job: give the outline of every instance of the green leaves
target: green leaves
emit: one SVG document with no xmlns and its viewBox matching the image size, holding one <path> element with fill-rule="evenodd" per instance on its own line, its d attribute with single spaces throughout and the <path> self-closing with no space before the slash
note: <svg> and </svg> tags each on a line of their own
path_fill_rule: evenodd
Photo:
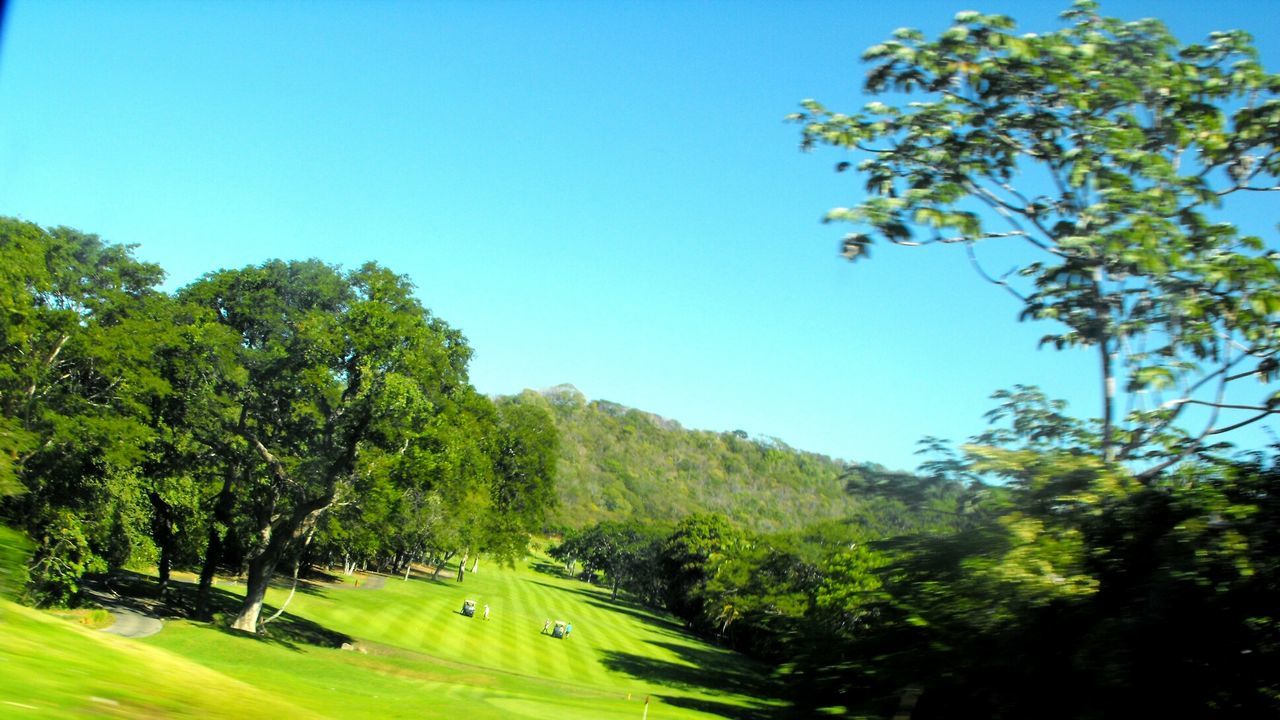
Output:
<svg viewBox="0 0 1280 720">
<path fill-rule="evenodd" d="M 1222 404 L 1214 382 L 1230 385 L 1243 376 L 1236 369 L 1242 354 L 1259 362 L 1280 353 L 1275 321 L 1280 307 L 1280 266 L 1262 239 L 1241 234 L 1229 223 L 1209 220 L 1240 193 L 1277 192 L 1280 184 L 1280 77 L 1263 71 L 1246 32 L 1213 33 L 1208 44 L 1182 46 L 1158 20 L 1125 21 L 1098 16 L 1096 5 L 1081 1 L 1063 15 L 1069 25 L 1052 33 L 1015 35 L 1012 20 L 967 11 L 935 39 L 905 28 L 868 51 L 867 94 L 907 92 L 901 102 L 871 101 L 859 113 L 844 115 L 809 99 L 791 119 L 802 126 L 802 148 L 830 145 L 842 151 L 841 168 L 855 167 L 867 192 L 853 204 L 830 211 L 823 221 L 857 225 L 841 244 L 844 257 L 860 261 L 877 239 L 905 246 L 1007 242 L 1023 244 L 1034 256 L 1014 272 L 998 278 L 984 270 L 976 253 L 969 257 L 981 276 L 1024 302 L 1023 317 L 1053 321 L 1066 327 L 1045 337 L 1054 347 L 1085 346 L 1100 354 L 1100 386 L 1122 388 L 1136 396 L 1124 403 L 1144 410 L 1171 400 L 1159 393 L 1182 393 L 1182 399 Z M 1121 397 L 1104 389 L 1102 448 L 1109 457 L 1139 450 L 1115 445 L 1113 435 L 1130 430 L 1117 415 Z M 1143 348 L 1160 344 L 1169 361 L 1154 364 L 1142 358 Z M 1236 415 L 1206 433 L 1257 419 Z M 1246 396 L 1231 404 L 1238 408 L 1264 406 Z M 1226 395 L 1244 393 L 1236 383 Z"/>
</svg>

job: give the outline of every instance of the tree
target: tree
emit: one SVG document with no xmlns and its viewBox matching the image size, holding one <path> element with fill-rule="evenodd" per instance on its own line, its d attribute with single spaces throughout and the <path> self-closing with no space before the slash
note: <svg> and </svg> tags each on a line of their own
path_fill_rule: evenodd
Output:
<svg viewBox="0 0 1280 720">
<path fill-rule="evenodd" d="M 1020 301 L 1024 318 L 1057 323 L 1043 343 L 1089 349 L 1097 358 L 1100 410 L 1083 422 L 1031 386 L 998 392 L 991 427 L 956 453 L 932 438 L 923 483 L 850 475 L 851 484 L 939 511 L 935 490 L 964 483 L 955 522 L 856 547 L 828 563 L 814 610 L 835 611 L 823 643 L 811 643 L 798 663 L 799 688 L 814 701 L 887 716 L 905 687 L 925 688 L 912 717 L 1087 717 L 1137 714 L 1252 717 L 1276 712 L 1274 679 L 1252 658 L 1273 656 L 1277 630 L 1264 606 L 1276 585 L 1276 567 L 1268 558 L 1275 500 L 1274 465 L 1216 459 L 1218 439 L 1280 411 L 1275 385 L 1280 345 L 1280 255 L 1224 219 L 1227 208 L 1249 194 L 1280 191 L 1280 78 L 1263 71 L 1245 32 L 1214 33 L 1205 45 L 1180 45 L 1157 20 L 1127 22 L 1099 16 L 1094 2 L 1076 2 L 1059 32 L 1021 35 L 1008 18 L 965 11 L 935 40 L 909 29 L 868 50 L 867 94 L 902 93 L 847 116 L 809 100 L 792 119 L 802 124 L 802 147 L 835 146 L 857 156 L 836 165 L 864 177 L 868 197 L 827 217 L 861 226 L 843 242 L 847 259 L 863 259 L 876 239 L 903 246 L 959 245 L 979 274 Z M 1017 269 L 999 277 L 985 270 L 992 253 Z"/>
<path fill-rule="evenodd" d="M 235 411 L 223 415 L 221 424 L 211 429 L 206 444 L 221 455 L 227 478 L 225 497 L 233 495 L 242 503 L 253 535 L 247 558 L 246 598 L 232 627 L 254 633 L 268 583 L 281 560 L 297 557 L 310 541 L 319 518 L 352 482 L 367 454 L 404 452 L 410 429 L 427 424 L 452 395 L 467 388 L 466 367 L 470 352 L 460 334 L 432 315 L 412 296 L 408 280 L 372 263 L 348 273 L 317 261 L 272 262 L 256 267 L 211 273 L 181 292 L 182 299 L 212 310 L 218 321 L 238 334 L 238 359 L 247 376 L 233 398 Z"/>
<path fill-rule="evenodd" d="M 810 99 L 790 119 L 803 125 L 802 148 L 833 145 L 861 159 L 840 161 L 836 170 L 854 169 L 865 180 L 866 200 L 828 212 L 827 221 L 849 221 L 867 230 L 845 236 L 844 255 L 851 260 L 863 259 L 876 238 L 902 246 L 959 245 L 981 276 L 1012 294 L 1023 306 L 1023 318 L 1058 321 L 1062 327 L 1042 340 L 1058 348 L 1084 346 L 1097 354 L 1100 403 L 1096 431 L 1102 457 L 1137 468 L 1140 481 L 1149 482 L 1162 470 L 1203 451 L 1222 435 L 1280 412 L 1275 382 L 1280 375 L 1280 255 L 1223 218 L 1226 205 L 1245 195 L 1280 191 L 1280 77 L 1263 71 L 1246 32 L 1214 32 L 1205 44 L 1181 45 L 1158 20 L 1123 21 L 1098 15 L 1096 2 L 1082 0 L 1062 15 L 1071 25 L 1048 34 L 1016 34 L 1010 18 L 964 11 L 935 41 L 907 28 L 863 54 L 874 65 L 864 82 L 867 95 L 903 93 L 902 103 L 869 102 L 860 113 L 842 115 Z M 1012 242 L 1026 252 L 1015 271 L 996 277 L 984 268 L 977 248 Z"/>
<path fill-rule="evenodd" d="M 548 510 L 555 506 L 557 500 L 554 483 L 559 449 L 559 437 L 553 417 L 540 397 L 532 394 L 500 399 L 496 405 L 496 441 L 493 451 L 494 484 L 492 498 L 495 511 L 491 516 L 487 531 L 486 543 L 491 551 L 503 558 L 512 558 L 524 551 L 529 533 L 540 529 Z"/>
<path fill-rule="evenodd" d="M 0 218 L 0 406 L 0 497 L 20 492 L 6 502 L 5 510 L 38 540 L 31 577 L 37 602 L 63 603 L 74 599 L 80 575 L 87 569 L 117 567 L 136 559 L 150 560 L 146 503 L 137 469 L 155 435 L 148 407 L 169 389 L 152 362 L 151 349 L 168 330 L 169 299 L 155 289 L 164 275 L 157 266 L 135 260 L 129 247 L 107 244 L 97 237 L 67 228 L 43 229 L 30 223 Z"/>
<path fill-rule="evenodd" d="M 722 515 L 692 515 L 679 523 L 663 545 L 660 564 L 667 579 L 667 609 L 691 626 L 699 625 L 708 630 L 712 623 L 706 621 L 704 611 L 709 599 L 706 593 L 708 583 L 716 574 L 727 553 L 745 539 L 745 534 L 736 528 Z"/>
<path fill-rule="evenodd" d="M 664 536 L 657 527 L 635 521 L 623 522 L 605 520 L 567 537 L 560 545 L 552 549 L 552 556 L 561 559 L 579 561 L 584 564 L 583 576 L 591 581 L 597 572 L 603 572 L 611 587 L 611 599 L 616 601 L 620 588 L 630 590 L 647 603 L 653 604 L 661 600 L 665 585 L 659 558 Z"/>
</svg>

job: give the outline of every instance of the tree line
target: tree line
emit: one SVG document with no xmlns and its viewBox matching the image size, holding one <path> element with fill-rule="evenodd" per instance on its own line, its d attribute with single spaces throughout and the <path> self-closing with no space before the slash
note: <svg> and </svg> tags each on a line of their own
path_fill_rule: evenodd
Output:
<svg viewBox="0 0 1280 720">
<path fill-rule="evenodd" d="M 138 565 L 156 565 L 163 594 L 176 567 L 200 572 L 195 614 L 205 616 L 216 572 L 244 573 L 247 593 L 232 626 L 256 633 L 266 588 L 276 573 L 318 562 L 406 569 L 411 562 L 480 553 L 503 560 L 517 556 L 553 501 L 558 435 L 546 409 L 514 399 L 493 401 L 477 393 L 466 377 L 471 351 L 461 333 L 421 305 L 408 279 L 372 262 L 350 271 L 317 260 L 269 262 L 236 270 L 215 270 L 175 292 L 162 292 L 163 269 L 89 233 L 4 218 L 0 222 L 0 507 L 5 522 L 25 530 L 35 542 L 27 586 L 28 598 L 42 605 L 74 603 L 84 574 Z"/>
<path fill-rule="evenodd" d="M 1231 211 L 1280 190 L 1280 77 L 1264 71 L 1247 32 L 1215 32 L 1202 43 L 1182 44 L 1157 19 L 1126 21 L 1101 15 L 1096 2 L 1080 0 L 1067 9 L 1060 30 L 1023 34 L 1009 17 L 964 11 L 936 38 L 906 27 L 866 51 L 865 94 L 877 99 L 846 113 L 808 99 L 790 119 L 801 127 L 801 149 L 834 151 L 836 171 L 860 182 L 854 203 L 829 211 L 826 220 L 856 226 L 840 243 L 844 257 L 862 263 L 879 246 L 953 248 L 975 272 L 1048 329 L 1043 346 L 1079 349 L 1093 357 L 1098 410 L 1080 416 L 1036 387 L 1017 384 L 994 394 L 988 428 L 960 444 L 926 437 L 918 474 L 846 473 L 848 491 L 899 505 L 910 522 L 888 527 L 838 521 L 787 534 L 755 534 L 719 517 L 695 517 L 665 529 L 598 526 L 566 540 L 562 554 L 614 575 L 605 580 L 669 610 L 700 632 L 774 662 L 802 716 L 949 718 L 1271 717 L 1280 713 L 1280 458 L 1274 437 L 1241 435 L 1280 414 L 1280 251 L 1229 220 Z"/>
</svg>

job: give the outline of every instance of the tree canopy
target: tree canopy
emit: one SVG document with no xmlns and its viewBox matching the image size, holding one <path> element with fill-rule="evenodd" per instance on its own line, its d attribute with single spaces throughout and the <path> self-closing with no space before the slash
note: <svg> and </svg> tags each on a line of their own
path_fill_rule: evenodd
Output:
<svg viewBox="0 0 1280 720">
<path fill-rule="evenodd" d="M 553 500 L 558 436 L 545 410 L 508 402 L 498 406 L 472 389 L 466 374 L 471 352 L 462 334 L 422 306 L 409 280 L 372 262 L 350 271 L 315 260 L 270 262 L 242 269 L 214 271 L 171 295 L 158 289 L 162 270 L 133 258 L 132 250 L 77 231 L 0 218 L 0 490 L 0 512 L 35 539 L 29 589 L 33 601 L 46 604 L 74 603 L 84 573 L 156 563 L 163 591 L 172 566 L 201 567 L 201 594 L 194 612 L 204 614 L 215 571 L 246 572 L 247 594 L 233 627 L 257 633 L 263 594 L 279 564 L 300 565 L 339 555 L 362 564 L 377 560 L 404 569 L 412 562 L 468 551 L 511 559 Z"/>
<path fill-rule="evenodd" d="M 1058 348 L 1078 346 L 1097 352 L 1100 405 L 1095 431 L 1105 458 L 1140 464 L 1144 480 L 1231 432 L 1280 411 L 1275 385 L 1280 347 L 1280 254 L 1228 220 L 1232 203 L 1247 195 L 1280 191 L 1280 77 L 1262 69 L 1247 32 L 1214 32 L 1205 43 L 1183 45 L 1157 20 L 1124 21 L 1099 15 L 1096 3 L 1085 0 L 1063 14 L 1067 27 L 1048 33 L 1018 33 L 1011 18 L 965 11 L 935 40 L 908 28 L 863 53 L 872 64 L 863 91 L 895 98 L 846 115 L 809 99 L 791 119 L 802 125 L 802 147 L 834 146 L 852 154 L 836 170 L 857 172 L 867 196 L 852 207 L 831 209 L 826 220 L 854 223 L 861 229 L 844 238 L 844 256 L 863 259 L 876 239 L 903 246 L 952 245 L 962 247 L 979 274 L 1019 299 L 1024 317 L 1050 321 L 1058 327 L 1042 340 Z M 1016 270 L 997 275 L 984 265 L 982 252 L 992 243 L 1017 244 Z"/>
</svg>

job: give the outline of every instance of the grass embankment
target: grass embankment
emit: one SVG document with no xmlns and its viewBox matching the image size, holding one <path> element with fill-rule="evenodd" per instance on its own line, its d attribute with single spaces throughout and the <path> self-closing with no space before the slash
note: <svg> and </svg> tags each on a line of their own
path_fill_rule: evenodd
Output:
<svg viewBox="0 0 1280 720">
<path fill-rule="evenodd" d="M 513 569 L 487 567 L 458 584 L 447 574 L 440 580 L 387 578 L 382 589 L 316 586 L 301 589 L 282 618 L 270 626 L 268 638 L 246 637 L 206 624 L 170 620 L 162 633 L 137 642 L 116 638 L 6 602 L 0 609 L 0 701 L 0 716 L 67 717 L 260 717 L 538 719 L 552 720 L 641 718 L 644 698 L 651 695 L 650 720 L 719 717 L 772 718 L 777 707 L 768 697 L 766 669 L 685 635 L 674 622 L 641 608 L 609 602 L 607 593 L 561 577 L 550 563 L 531 561 Z M 563 641 L 539 633 L 545 619 L 573 621 L 574 635 Z M 464 617 L 458 612 L 466 597 L 491 606 L 491 620 Z M 343 638 L 353 640 L 360 652 L 337 650 Z M 267 602 L 283 602 L 285 590 L 271 590 Z"/>
<path fill-rule="evenodd" d="M 8 599 L 0 599 L 0 718 L 148 717 L 199 717 L 308 718 L 316 715 L 210 669 L 166 651 L 85 628 L 78 623 L 15 604 Z M 25 555 L 26 541 L 8 529 L 0 526 L 0 577 L 11 577 Z M 5 593 L 12 597 L 12 586 Z"/>
</svg>

